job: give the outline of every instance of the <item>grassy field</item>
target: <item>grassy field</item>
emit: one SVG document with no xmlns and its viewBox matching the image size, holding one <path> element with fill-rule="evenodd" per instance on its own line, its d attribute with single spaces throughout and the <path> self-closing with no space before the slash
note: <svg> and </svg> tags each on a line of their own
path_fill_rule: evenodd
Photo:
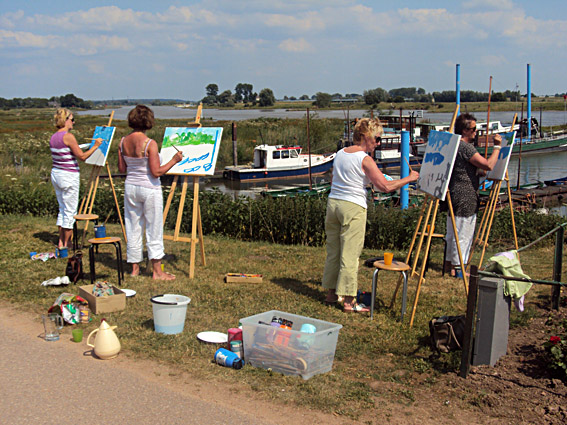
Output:
<svg viewBox="0 0 567 425">
<path fill-rule="evenodd" d="M 379 277 L 377 309 L 373 322 L 367 315 L 347 314 L 338 308 L 324 306 L 325 293 L 320 284 L 325 256 L 324 248 L 253 243 L 214 237 L 205 237 L 206 267 L 197 255 L 195 277 L 188 279 L 190 248 L 187 243 L 166 241 L 166 269 L 177 275 L 176 282 L 156 283 L 147 274 L 136 278 L 127 276 L 124 287 L 136 290 L 138 295 L 128 300 L 124 311 L 96 316 L 92 323 L 80 326 L 89 332 L 99 325 L 101 317 L 118 326 L 117 333 L 124 348 L 121 355 L 158 360 L 203 381 L 229 382 L 243 389 L 251 389 L 264 399 L 304 406 L 355 418 L 379 408 L 381 399 L 403 405 L 412 402 L 416 375 L 424 377 L 419 385 L 432 385 L 440 374 L 459 369 L 460 352 L 435 358 L 429 345 L 428 321 L 434 316 L 463 314 L 466 302 L 462 280 L 441 276 L 442 244 L 436 244 L 431 251 L 431 266 L 420 296 L 414 327 L 399 323 L 400 298 L 392 310 L 388 309 L 398 274 L 382 272 Z M 217 347 L 200 343 L 195 335 L 202 331 L 226 332 L 228 328 L 237 326 L 239 319 L 273 309 L 342 324 L 332 372 L 316 376 L 307 381 L 248 366 L 239 371 L 220 367 L 210 362 Z M 0 225 L 4 231 L 0 235 L 0 297 L 40 317 L 63 291 L 78 294 L 78 287 L 42 287 L 40 282 L 64 274 L 66 260 L 54 259 L 43 262 L 30 260 L 29 251 L 52 252 L 57 238 L 54 217 L 0 216 Z M 184 333 L 171 336 L 154 333 L 151 296 L 163 293 L 179 293 L 191 297 Z M 535 278 L 551 279 L 553 251 L 549 246 L 532 248 L 522 256 L 524 272 Z M 113 249 L 102 248 L 97 257 L 97 278 L 117 283 Z M 519 316 L 514 313 L 512 321 L 516 326 L 526 322 L 534 313 L 533 304 L 549 298 L 549 288 L 535 288 L 528 294 L 526 314 Z M 228 272 L 260 273 L 265 277 L 262 284 L 223 283 L 223 275 Z M 371 289 L 372 270 L 361 265 L 358 288 L 367 291 Z M 119 225 L 108 225 L 108 235 L 121 235 Z M 393 382 L 399 387 L 395 392 L 376 389 Z M 409 305 L 413 303 L 416 283 L 410 282 Z M 382 251 L 364 251 L 362 259 L 380 255 Z M 403 259 L 407 253 L 395 252 L 395 258 Z M 63 333 L 70 334 L 70 326 Z"/>
</svg>

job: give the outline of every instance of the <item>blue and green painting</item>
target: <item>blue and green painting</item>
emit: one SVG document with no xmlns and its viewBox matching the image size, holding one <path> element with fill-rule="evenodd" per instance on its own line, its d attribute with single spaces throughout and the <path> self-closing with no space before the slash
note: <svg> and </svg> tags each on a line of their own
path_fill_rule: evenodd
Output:
<svg viewBox="0 0 567 425">
<path fill-rule="evenodd" d="M 452 133 L 436 131 L 429 132 L 428 140 L 420 171 L 420 176 L 418 180 L 418 189 L 433 196 L 443 201 L 446 195 L 461 136 Z"/>
<path fill-rule="evenodd" d="M 104 166 L 106 162 L 113 136 L 115 131 L 115 127 L 103 126 L 96 126 L 89 149 L 94 145 L 95 141 L 94 139 L 100 138 L 104 139 L 98 149 L 94 151 L 92 155 L 85 161 L 88 164 L 99 166 Z"/>
<path fill-rule="evenodd" d="M 176 164 L 169 170 L 167 174 L 197 175 L 212 175 L 214 172 L 219 150 L 223 128 L 221 127 L 201 127 L 197 128 L 185 127 L 167 127 L 165 131 L 161 151 L 160 153 L 162 164 L 168 162 L 180 150 L 183 154 L 183 160 Z"/>
</svg>

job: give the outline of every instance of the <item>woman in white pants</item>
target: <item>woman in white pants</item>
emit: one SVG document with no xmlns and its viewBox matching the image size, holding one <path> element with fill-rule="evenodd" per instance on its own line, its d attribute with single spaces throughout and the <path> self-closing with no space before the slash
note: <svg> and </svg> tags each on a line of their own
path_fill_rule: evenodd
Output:
<svg viewBox="0 0 567 425">
<path fill-rule="evenodd" d="M 52 158 L 51 180 L 55 190 L 59 206 L 59 210 L 56 224 L 59 231 L 58 249 L 67 248 L 71 239 L 73 226 L 75 221 L 74 217 L 77 213 L 80 181 L 79 176 L 79 167 L 77 159 L 84 161 L 92 155 L 102 142 L 101 138 L 96 139 L 94 145 L 84 152 L 80 148 L 75 137 L 71 132 L 75 121 L 72 111 L 60 107 L 54 116 L 54 122 L 57 130 L 50 139 L 50 147 Z"/>
<path fill-rule="evenodd" d="M 132 276 L 137 276 L 141 273 L 139 264 L 143 259 L 143 252 L 142 232 L 145 228 L 146 245 L 149 258 L 152 264 L 153 279 L 164 280 L 175 280 L 175 275 L 163 271 L 161 267 L 161 260 L 164 256 L 163 233 L 163 200 L 160 177 L 184 157 L 179 151 L 170 161 L 161 166 L 157 143 L 146 136 L 146 131 L 152 128 L 154 124 L 154 115 L 151 109 L 143 105 L 138 105 L 128 113 L 128 123 L 133 131 L 121 140 L 119 150 L 119 171 L 127 173 L 124 196 L 125 222 L 127 241 L 127 262 L 132 264 Z"/>
</svg>

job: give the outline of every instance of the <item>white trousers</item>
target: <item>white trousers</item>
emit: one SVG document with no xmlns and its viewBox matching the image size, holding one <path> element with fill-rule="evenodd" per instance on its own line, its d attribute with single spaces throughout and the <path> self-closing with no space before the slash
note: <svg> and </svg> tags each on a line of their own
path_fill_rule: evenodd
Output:
<svg viewBox="0 0 567 425">
<path fill-rule="evenodd" d="M 52 169 L 51 174 L 51 181 L 54 188 L 59 206 L 59 210 L 56 225 L 66 229 L 72 229 L 75 221 L 74 216 L 77 212 L 79 196 L 80 176 L 78 172 L 72 172 L 56 169 Z"/>
<path fill-rule="evenodd" d="M 455 216 L 456 225 L 460 248 L 464 264 L 468 262 L 476 225 L 476 213 L 475 215 L 468 217 Z M 447 245 L 446 261 L 451 261 L 452 265 L 455 266 L 460 265 L 459 257 L 455 239 L 453 227 L 450 215 L 448 213 L 446 225 L 447 229 L 446 237 Z"/>
<path fill-rule="evenodd" d="M 161 187 L 157 189 L 152 189 L 134 185 L 126 184 L 124 194 L 125 224 L 127 239 L 127 263 L 140 263 L 143 259 L 143 249 L 142 232 L 145 227 L 146 244 L 149 260 L 158 260 L 164 258 L 163 231 L 163 197 Z"/>
</svg>

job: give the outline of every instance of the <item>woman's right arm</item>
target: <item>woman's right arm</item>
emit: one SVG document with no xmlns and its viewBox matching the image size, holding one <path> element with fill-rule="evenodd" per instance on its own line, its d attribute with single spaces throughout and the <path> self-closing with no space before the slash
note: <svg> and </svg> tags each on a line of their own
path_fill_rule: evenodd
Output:
<svg viewBox="0 0 567 425">
<path fill-rule="evenodd" d="M 121 174 L 122 173 L 126 173 L 127 171 L 127 165 L 123 157 L 122 152 L 122 145 L 123 141 L 121 141 L 118 151 L 118 168 Z"/>
<path fill-rule="evenodd" d="M 386 193 L 393 192 L 410 183 L 416 181 L 419 177 L 419 173 L 412 170 L 408 176 L 404 178 L 396 180 L 388 181 L 384 176 L 370 156 L 366 156 L 363 160 L 362 167 L 365 174 L 376 188 L 382 192 Z"/>
<path fill-rule="evenodd" d="M 74 156 L 79 160 L 84 161 L 90 157 L 94 151 L 102 144 L 103 138 L 97 138 L 93 146 L 86 151 L 84 153 L 79 146 L 74 135 L 70 133 L 66 133 L 63 138 L 64 144 L 69 147 Z"/>
<path fill-rule="evenodd" d="M 157 144 L 154 140 L 151 140 L 148 147 L 148 159 L 149 163 L 150 171 L 154 177 L 159 177 L 163 175 L 173 167 L 176 163 L 180 162 L 183 158 L 183 154 L 179 151 L 174 155 L 170 161 L 165 164 L 161 165 L 158 151 Z"/>
</svg>

